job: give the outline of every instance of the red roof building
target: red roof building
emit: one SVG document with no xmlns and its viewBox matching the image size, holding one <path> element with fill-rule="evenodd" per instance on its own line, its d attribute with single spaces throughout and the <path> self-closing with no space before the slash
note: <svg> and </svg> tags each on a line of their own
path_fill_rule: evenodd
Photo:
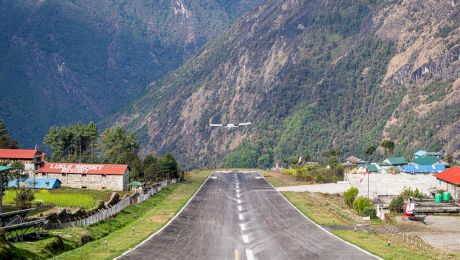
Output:
<svg viewBox="0 0 460 260">
<path fill-rule="evenodd" d="M 439 183 L 439 188 L 443 189 L 451 193 L 453 199 L 459 201 L 460 199 L 460 167 L 456 166 L 448 169 L 442 172 L 435 174 L 434 176 L 438 179 Z"/>
<path fill-rule="evenodd" d="M 460 185 L 460 167 L 456 166 L 451 168 L 450 168 L 442 172 L 438 173 L 434 175 L 436 178 L 452 184 L 459 185 Z"/>
<path fill-rule="evenodd" d="M 43 152 L 33 149 L 0 149 L 0 159 L 15 160 L 32 160 L 36 157 L 34 156 L 38 156 L 42 157 L 44 154 Z"/>
<path fill-rule="evenodd" d="M 46 162 L 40 169 L 36 170 L 35 177 L 40 178 L 53 178 L 57 179 L 61 182 L 61 186 L 74 188 L 89 189 L 105 189 L 115 191 L 122 191 L 128 189 L 129 177 L 129 169 L 127 164 L 97 164 L 75 163 L 50 163 Z"/>
<path fill-rule="evenodd" d="M 108 175 L 121 175 L 125 174 L 129 166 L 125 164 L 96 164 L 74 163 L 45 163 L 41 168 L 36 171 L 38 173 L 55 173 L 78 174 L 85 174 Z"/>
</svg>

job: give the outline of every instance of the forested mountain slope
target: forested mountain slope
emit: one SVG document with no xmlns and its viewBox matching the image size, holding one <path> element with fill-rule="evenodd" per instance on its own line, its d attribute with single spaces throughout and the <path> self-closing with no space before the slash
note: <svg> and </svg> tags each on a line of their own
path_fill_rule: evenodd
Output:
<svg viewBox="0 0 460 260">
<path fill-rule="evenodd" d="M 79 121 L 87 122 L 101 119 L 113 113 L 144 92 L 147 85 L 180 65 L 193 54 L 210 38 L 228 26 L 232 21 L 259 4 L 263 0 L 162 0 L 158 1 L 144 0 L 135 1 L 121 0 L 74 1 L 70 0 L 0 0 L 0 101 L 1 105 L 0 118 L 5 119 L 13 136 L 18 139 L 20 145 L 30 147 L 40 142 L 51 125 L 62 125 Z"/>
<path fill-rule="evenodd" d="M 361 156 L 366 147 L 379 144 L 382 139 L 389 138 L 396 141 L 397 152 L 409 153 L 418 148 L 457 150 L 459 145 L 460 95 L 459 65 L 460 45 L 459 39 L 460 3 L 450 0 L 407 0 L 387 1 L 365 0 L 350 1 L 340 0 L 319 1 L 290 0 L 286 1 L 272 1 L 245 16 L 217 38 L 211 41 L 195 56 L 183 66 L 162 80 L 151 85 L 149 94 L 141 98 L 126 111 L 118 115 L 117 123 L 137 132 L 145 151 L 172 152 L 189 167 L 214 164 L 226 154 L 225 160 L 229 165 L 234 161 L 267 167 L 275 160 L 308 153 L 314 157 L 330 147 L 340 148 L 344 154 L 353 153 Z M 210 128 L 208 124 L 212 122 L 234 123 L 240 121 L 253 121 L 253 126 L 230 131 Z"/>
</svg>

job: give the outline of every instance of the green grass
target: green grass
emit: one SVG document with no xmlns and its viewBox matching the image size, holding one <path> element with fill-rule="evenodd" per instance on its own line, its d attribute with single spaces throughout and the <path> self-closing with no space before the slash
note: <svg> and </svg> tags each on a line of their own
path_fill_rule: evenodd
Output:
<svg viewBox="0 0 460 260">
<path fill-rule="evenodd" d="M 439 255 L 439 252 L 418 248 L 414 245 L 409 245 L 401 239 L 396 237 L 391 237 L 388 235 L 363 232 L 355 232 L 351 230 L 339 230 L 333 232 L 333 234 L 366 250 L 385 259 L 411 259 L 415 260 L 422 259 L 449 259 L 449 257 L 445 255 Z M 451 255 L 451 259 L 455 259 L 455 255 Z M 388 241 L 391 241 L 391 246 L 388 246 Z"/>
<path fill-rule="evenodd" d="M 43 201 L 44 204 L 50 204 L 55 205 L 61 207 L 83 207 L 87 209 L 97 206 L 97 201 L 105 201 L 109 199 L 111 191 L 87 190 L 64 188 L 54 190 L 39 190 L 35 191 L 35 198 L 33 203 L 38 200 Z M 14 204 L 14 198 L 18 190 L 10 189 L 6 191 L 6 192 L 3 198 L 3 204 Z"/>
<path fill-rule="evenodd" d="M 58 230 L 50 230 L 51 237 L 39 241 L 14 243 L 15 251 L 19 257 L 26 258 L 36 258 L 43 259 L 53 257 L 53 253 L 44 250 L 45 246 L 51 241 L 52 237 L 58 235 L 63 238 L 67 252 L 55 256 L 56 259 L 110 259 L 119 255 L 130 248 L 133 247 L 158 230 L 163 226 L 182 208 L 192 195 L 204 181 L 209 174 L 210 170 L 205 171 L 195 171 L 186 175 L 186 180 L 169 186 L 142 203 L 129 206 L 114 217 L 106 221 L 87 227 L 70 228 Z M 80 236 L 85 233 L 89 234 L 93 237 L 94 241 L 82 246 L 80 244 Z M 107 247 L 104 245 L 107 240 Z"/>
<path fill-rule="evenodd" d="M 273 176 L 272 176 L 268 174 L 264 174 L 265 179 L 275 187 L 281 187 L 286 186 L 285 184 L 278 179 Z"/>
<path fill-rule="evenodd" d="M 391 234 L 359 231 L 349 230 L 338 230 L 331 232 L 343 239 L 385 259 L 458 259 L 459 255 L 452 255 L 440 254 L 440 250 L 435 250 L 429 246 L 419 246 L 415 245 L 410 242 L 403 240 L 401 236 L 391 236 Z M 327 201 L 341 208 L 345 208 L 346 206 L 340 197 L 321 194 L 315 194 L 304 192 L 283 192 L 282 194 L 305 215 L 313 221 L 319 224 L 328 226 L 356 224 L 355 222 L 342 216 L 339 216 L 328 208 L 324 206 L 324 202 Z M 380 220 L 372 220 L 370 223 L 371 227 L 378 227 L 385 224 Z M 388 241 L 391 241 L 391 246 L 388 246 Z"/>
</svg>

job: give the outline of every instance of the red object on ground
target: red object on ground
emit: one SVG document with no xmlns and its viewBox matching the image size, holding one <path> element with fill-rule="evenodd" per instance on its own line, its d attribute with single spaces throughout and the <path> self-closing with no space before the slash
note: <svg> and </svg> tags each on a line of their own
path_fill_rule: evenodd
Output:
<svg viewBox="0 0 460 260">
<path fill-rule="evenodd" d="M 434 176 L 439 179 L 453 184 L 460 185 L 460 167 L 458 166 L 454 166 L 456 167 L 452 167 L 442 172 L 435 174 Z"/>
</svg>

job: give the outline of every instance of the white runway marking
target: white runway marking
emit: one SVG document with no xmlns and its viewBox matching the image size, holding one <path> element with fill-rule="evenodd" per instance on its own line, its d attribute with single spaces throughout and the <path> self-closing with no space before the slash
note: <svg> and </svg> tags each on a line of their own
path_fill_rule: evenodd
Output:
<svg viewBox="0 0 460 260">
<path fill-rule="evenodd" d="M 237 188 L 236 191 L 238 194 L 240 191 L 240 189 Z"/>
<path fill-rule="evenodd" d="M 235 195 L 238 197 L 236 198 L 240 198 L 240 194 Z"/>
<path fill-rule="evenodd" d="M 240 226 L 241 231 L 245 231 L 246 229 L 246 225 L 244 224 L 239 224 Z"/>
<path fill-rule="evenodd" d="M 238 206 L 238 211 L 242 211 L 242 207 L 240 206 Z"/>
<path fill-rule="evenodd" d="M 237 203 L 240 204 L 243 202 L 241 200 L 237 200 Z"/>
<path fill-rule="evenodd" d="M 239 219 L 241 222 L 244 218 L 245 217 L 241 214 L 239 214 Z"/>
<path fill-rule="evenodd" d="M 242 235 L 243 241 L 245 243 L 249 243 L 249 239 L 247 235 Z"/>
<path fill-rule="evenodd" d="M 217 179 L 217 176 L 211 176 L 211 179 Z"/>
<path fill-rule="evenodd" d="M 245 251 L 246 255 L 246 258 L 249 260 L 254 260 L 254 256 L 252 250 L 247 250 Z"/>
<path fill-rule="evenodd" d="M 260 176 L 256 176 L 255 179 L 261 179 L 261 177 Z"/>
</svg>

